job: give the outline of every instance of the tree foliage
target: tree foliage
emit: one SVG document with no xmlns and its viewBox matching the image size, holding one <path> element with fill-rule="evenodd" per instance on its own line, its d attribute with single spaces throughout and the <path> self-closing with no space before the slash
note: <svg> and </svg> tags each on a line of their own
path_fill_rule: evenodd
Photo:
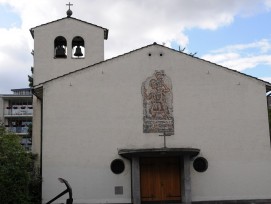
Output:
<svg viewBox="0 0 271 204">
<path fill-rule="evenodd" d="M 40 180 L 38 175 L 35 169 L 34 162 L 35 156 L 30 153 L 26 152 L 24 148 L 20 145 L 20 137 L 12 133 L 6 131 L 4 127 L 0 125 L 0 203 L 7 204 L 25 204 L 36 203 L 40 198 L 39 189 L 37 193 L 35 188 L 39 186 Z"/>
</svg>

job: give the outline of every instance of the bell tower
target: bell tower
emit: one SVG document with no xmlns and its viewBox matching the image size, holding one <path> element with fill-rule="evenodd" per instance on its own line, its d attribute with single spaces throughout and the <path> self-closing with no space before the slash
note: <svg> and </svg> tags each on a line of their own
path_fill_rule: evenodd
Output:
<svg viewBox="0 0 271 204">
<path fill-rule="evenodd" d="M 34 62 L 33 85 L 36 86 L 52 79 L 88 66 L 95 64 L 104 60 L 104 42 L 108 37 L 108 29 L 72 17 L 73 13 L 70 8 L 71 4 L 70 3 L 66 5 L 69 6 L 66 17 L 34 27 L 30 29 L 31 34 L 34 40 Z"/>
</svg>

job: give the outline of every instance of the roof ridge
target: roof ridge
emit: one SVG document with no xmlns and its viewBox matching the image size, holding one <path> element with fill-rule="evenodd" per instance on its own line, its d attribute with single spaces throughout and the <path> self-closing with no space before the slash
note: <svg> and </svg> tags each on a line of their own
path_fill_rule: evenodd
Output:
<svg viewBox="0 0 271 204">
<path fill-rule="evenodd" d="M 43 82 L 35 86 L 36 87 L 40 86 L 45 83 L 52 81 L 56 79 L 61 78 L 74 73 L 90 68 L 92 68 L 97 65 L 113 60 L 132 53 L 146 48 L 152 46 L 159 46 L 167 49 L 171 51 L 183 54 L 190 57 L 195 58 L 202 61 L 215 65 L 229 71 L 242 75 L 246 77 L 254 79 L 259 81 L 263 83 L 265 83 L 265 85 L 269 87 L 269 90 L 271 90 L 271 83 L 258 78 L 250 75 L 248 75 L 239 71 L 235 70 L 229 68 L 215 63 L 189 54 L 185 53 L 186 52 L 176 50 L 154 42 L 155 43 L 149 44 L 147 45 L 130 51 L 116 56 L 102 61 L 96 63 L 79 69 L 73 71 L 62 75 L 51 79 Z"/>
<path fill-rule="evenodd" d="M 72 71 L 57 77 L 51 79 L 38 84 L 33 87 L 37 87 L 41 86 L 41 85 L 54 80 L 60 78 L 61 78 L 68 75 L 81 71 L 86 69 L 91 68 L 97 65 L 110 61 L 115 59 L 129 54 L 145 48 L 153 45 L 154 44 L 151 44 L 144 46 L 130 51 L 116 56 L 102 61 L 98 62 L 82 68 Z"/>
<path fill-rule="evenodd" d="M 265 81 L 256 77 L 249 75 L 233 69 L 229 68 L 213 62 L 200 58 L 190 54 L 186 53 L 182 51 L 175 50 L 175 49 L 164 46 L 165 45 L 157 44 L 156 42 L 153 44 L 161 46 L 168 49 L 172 51 L 181 53 L 193 58 L 195 58 L 202 61 L 212 64 L 225 69 L 242 75 L 246 77 L 252 78 L 260 81 L 265 83 L 266 85 L 270 86 L 270 91 L 271 89 L 271 83 L 267 81 Z"/>
</svg>

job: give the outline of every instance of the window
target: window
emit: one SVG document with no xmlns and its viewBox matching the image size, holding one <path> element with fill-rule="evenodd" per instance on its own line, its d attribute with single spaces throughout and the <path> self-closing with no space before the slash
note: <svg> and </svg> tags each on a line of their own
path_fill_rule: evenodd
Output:
<svg viewBox="0 0 271 204">
<path fill-rule="evenodd" d="M 198 172 L 205 172 L 208 168 L 208 161 L 203 157 L 199 157 L 197 158 L 193 161 L 193 165 L 194 169 Z"/>
<path fill-rule="evenodd" d="M 57 36 L 59 37 L 55 38 L 54 43 L 54 48 L 55 58 L 66 58 L 67 56 L 67 43 L 66 39 L 62 36 Z"/>
<path fill-rule="evenodd" d="M 125 166 L 123 160 L 119 159 L 116 159 L 112 161 L 110 167 L 112 172 L 116 174 L 119 174 L 123 172 L 125 168 Z"/>
<path fill-rule="evenodd" d="M 85 50 L 84 39 L 82 37 L 78 36 L 77 36 L 73 38 L 72 43 L 72 57 L 75 58 L 84 58 L 85 56 Z"/>
</svg>

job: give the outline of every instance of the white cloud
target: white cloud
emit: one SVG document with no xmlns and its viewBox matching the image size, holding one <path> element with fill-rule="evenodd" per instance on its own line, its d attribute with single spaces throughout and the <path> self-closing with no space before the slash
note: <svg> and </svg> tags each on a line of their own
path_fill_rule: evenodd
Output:
<svg viewBox="0 0 271 204">
<path fill-rule="evenodd" d="M 267 9 L 271 9 L 271 0 L 265 0 L 265 3 L 267 7 Z"/>
<path fill-rule="evenodd" d="M 252 43 L 244 44 L 230 45 L 225 47 L 218 50 L 211 51 L 209 54 L 205 54 L 205 55 L 201 57 L 204 59 L 221 65 L 227 67 L 240 71 L 242 71 L 246 69 L 253 68 L 259 65 L 270 65 L 271 67 L 271 43 L 268 39 L 263 39 Z"/>
<path fill-rule="evenodd" d="M 203 56 L 202 57 L 202 58 L 207 60 L 210 61 L 218 63 L 221 63 L 228 60 L 235 60 L 240 58 L 240 55 L 236 53 L 224 53 L 220 54 L 207 54 Z"/>
<path fill-rule="evenodd" d="M 264 78 L 260 78 L 260 79 L 265 81 L 271 83 L 271 77 L 262 77 Z"/>
<path fill-rule="evenodd" d="M 105 57 L 109 58 L 154 42 L 170 44 L 170 42 L 176 42 L 182 47 L 186 47 L 189 43 L 189 38 L 184 34 L 183 30 L 194 28 L 210 29 L 214 30 L 232 23 L 236 15 L 250 15 L 260 11 L 259 5 L 265 4 L 267 6 L 271 7 L 270 0 L 231 0 L 223 1 L 207 0 L 203 1 L 195 0 L 136 0 L 76 0 L 72 4 L 73 17 L 96 24 L 109 29 L 109 38 L 105 43 Z M 0 35 L 2 46 L 0 44 L 0 70 L 1 78 L 11 78 L 16 71 L 24 69 L 25 75 L 20 77 L 26 78 L 32 64 L 29 54 L 33 46 L 33 41 L 28 30 L 32 27 L 58 19 L 66 16 L 67 6 L 67 1 L 61 0 L 57 1 L 53 0 L 0 0 L 0 4 L 8 4 L 21 19 L 22 25 L 15 29 L 1 30 Z M 4 84 L 0 78 L 0 93 L 14 87 L 13 81 Z M 265 52 L 271 48 L 267 46 L 261 51 Z M 26 79 L 25 84 L 28 84 Z"/>
<path fill-rule="evenodd" d="M 17 28 L 5 29 L 0 29 L 0 39 L 2 39 L 0 45 L 0 93 L 5 93 L 9 92 L 9 89 L 16 88 L 26 87 L 28 84 L 27 79 L 27 75 L 30 74 L 30 69 L 32 62 L 32 57 L 29 51 L 28 40 L 26 37 L 26 33 L 22 30 Z"/>
<path fill-rule="evenodd" d="M 261 40 L 254 42 L 246 44 L 242 44 L 230 45 L 225 47 L 221 49 L 212 51 L 214 53 L 221 53 L 237 51 L 241 51 L 245 50 L 245 51 L 249 49 L 254 49 L 258 50 L 262 53 L 265 53 L 271 50 L 271 44 L 268 39 L 261 39 Z"/>
</svg>

